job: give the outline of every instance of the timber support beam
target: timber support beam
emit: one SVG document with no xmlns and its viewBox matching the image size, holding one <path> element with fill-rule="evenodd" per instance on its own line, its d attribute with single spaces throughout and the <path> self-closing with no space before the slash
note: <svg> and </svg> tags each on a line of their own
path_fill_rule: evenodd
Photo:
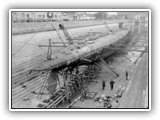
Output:
<svg viewBox="0 0 160 120">
<path fill-rule="evenodd" d="M 120 76 L 107 64 L 101 57 L 100 59 L 104 65 L 105 64 L 118 78 Z"/>
</svg>

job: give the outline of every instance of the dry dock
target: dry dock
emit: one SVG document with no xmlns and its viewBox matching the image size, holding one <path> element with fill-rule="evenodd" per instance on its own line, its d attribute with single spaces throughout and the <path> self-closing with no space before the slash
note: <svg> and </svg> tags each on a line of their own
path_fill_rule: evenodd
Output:
<svg viewBox="0 0 160 120">
<path fill-rule="evenodd" d="M 126 52 L 116 53 L 104 61 L 109 62 L 110 67 L 121 76 L 118 77 L 107 67 L 100 61 L 99 63 L 102 68 L 97 75 L 97 79 L 92 82 L 88 85 L 89 92 L 94 94 L 89 96 L 91 98 L 87 98 L 82 101 L 79 100 L 75 101 L 76 99 L 80 97 L 80 92 L 78 92 L 71 98 L 71 103 L 74 103 L 70 108 L 107 108 L 104 105 L 104 101 L 95 101 L 95 98 L 101 97 L 102 95 L 113 96 L 116 94 L 117 90 L 123 89 L 123 93 L 121 97 L 118 98 L 118 104 L 116 108 L 144 108 L 148 107 L 148 53 L 138 52 Z M 46 104 L 42 102 L 50 96 L 47 90 L 44 90 L 40 100 L 37 96 L 42 86 L 45 76 L 44 72 L 35 72 L 28 74 L 30 69 L 34 67 L 37 64 L 45 60 L 47 53 L 47 49 L 43 49 L 36 47 L 37 43 L 43 44 L 47 44 L 49 38 L 52 38 L 55 42 L 60 41 L 55 31 L 53 33 L 52 31 L 48 32 L 38 33 L 33 40 L 23 48 L 24 49 L 12 58 L 12 108 L 43 108 L 37 106 L 40 104 Z M 107 32 L 105 26 L 96 26 L 92 27 L 88 27 L 71 29 L 69 31 L 72 37 L 80 37 L 84 38 L 92 31 L 99 33 L 103 33 Z M 23 46 L 23 45 L 28 39 L 35 34 L 26 34 L 24 35 L 17 35 L 12 37 L 12 54 L 14 54 L 17 49 Z M 136 45 L 147 45 L 148 39 L 143 35 L 138 35 L 134 34 L 136 35 L 132 35 L 132 42 L 136 41 Z M 56 107 L 60 108 L 65 107 L 69 107 L 70 103 L 61 101 L 61 96 L 57 96 L 57 98 L 60 102 Z M 115 82 L 113 91 L 110 88 L 110 81 L 112 78 Z M 102 78 L 106 83 L 105 90 L 102 90 Z M 125 74 L 127 70 L 129 74 L 129 78 L 127 81 Z M 116 30 L 117 24 L 109 26 Z M 63 48 L 54 48 L 54 53 Z M 144 47 L 142 47 L 138 48 L 144 50 Z"/>
</svg>

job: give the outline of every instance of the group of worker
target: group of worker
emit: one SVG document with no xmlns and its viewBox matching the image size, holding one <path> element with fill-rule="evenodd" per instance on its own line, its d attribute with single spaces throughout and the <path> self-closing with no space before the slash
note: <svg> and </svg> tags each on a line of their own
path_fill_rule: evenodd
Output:
<svg viewBox="0 0 160 120">
<path fill-rule="evenodd" d="M 114 82 L 112 78 L 110 82 L 110 89 L 113 90 L 115 81 Z M 106 85 L 105 82 L 105 80 L 102 80 L 102 90 L 104 90 Z M 128 71 L 126 71 L 126 80 L 130 79 L 128 77 Z"/>
<path fill-rule="evenodd" d="M 86 97 L 87 91 L 88 93 L 87 84 L 87 80 L 90 79 L 94 79 L 89 77 L 92 76 L 93 76 L 94 72 L 93 68 L 95 67 L 91 66 L 90 65 L 89 69 L 85 70 L 81 75 L 78 70 L 77 72 L 76 70 L 76 72 L 73 78 L 71 78 L 75 80 L 76 90 L 77 92 L 77 90 L 81 91 L 81 96 L 80 101 L 81 101 L 83 102 Z M 114 88 L 115 81 L 112 79 L 111 78 L 110 85 L 110 89 L 113 90 Z M 106 85 L 105 80 L 102 80 L 102 90 L 105 90 Z M 128 72 L 127 70 L 125 74 L 126 76 L 126 80 L 128 80 Z M 86 80 L 87 75 L 88 77 Z"/>
<path fill-rule="evenodd" d="M 87 69 L 86 69 L 82 72 L 79 71 L 78 68 L 75 68 L 74 71 L 67 71 L 69 72 L 65 74 L 65 79 L 71 78 L 70 79 L 69 83 L 68 81 L 69 89 L 71 90 L 72 94 L 78 91 L 82 92 L 81 93 L 81 100 L 82 102 L 85 98 L 87 91 L 88 93 L 87 86 L 88 82 L 93 79 L 93 75 L 95 70 L 94 71 L 94 67 L 93 65 L 89 65 Z"/>
</svg>

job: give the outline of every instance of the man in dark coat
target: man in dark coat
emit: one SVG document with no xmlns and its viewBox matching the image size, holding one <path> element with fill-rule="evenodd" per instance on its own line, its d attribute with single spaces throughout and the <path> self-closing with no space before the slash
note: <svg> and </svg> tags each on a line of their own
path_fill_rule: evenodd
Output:
<svg viewBox="0 0 160 120">
<path fill-rule="evenodd" d="M 113 89 L 114 85 L 114 81 L 111 79 L 110 83 L 111 91 Z"/>
<path fill-rule="evenodd" d="M 84 91 L 82 89 L 81 94 L 81 96 L 80 101 L 83 102 L 84 100 Z"/>
<path fill-rule="evenodd" d="M 102 88 L 104 91 L 105 87 L 105 82 L 106 81 L 102 80 Z"/>
<path fill-rule="evenodd" d="M 126 71 L 126 80 L 128 80 L 128 71 Z"/>
</svg>

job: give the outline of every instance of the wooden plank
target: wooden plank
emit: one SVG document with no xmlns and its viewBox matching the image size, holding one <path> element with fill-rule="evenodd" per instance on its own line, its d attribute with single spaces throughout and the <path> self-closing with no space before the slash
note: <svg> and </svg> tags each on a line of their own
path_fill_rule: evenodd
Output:
<svg viewBox="0 0 160 120">
<path fill-rule="evenodd" d="M 42 73 L 43 72 L 37 72 L 39 73 L 34 73 L 30 74 L 17 77 L 15 80 L 12 80 L 12 85 L 16 84 L 23 82 L 24 83 L 26 81 L 30 81 L 36 77 L 40 76 Z M 14 86 L 12 86 L 12 87 L 13 87 Z"/>
<path fill-rule="evenodd" d="M 40 78 L 36 78 L 34 81 L 28 82 L 24 85 L 28 86 L 26 88 L 22 88 L 22 86 L 19 86 L 12 90 L 12 96 L 17 94 L 18 93 L 23 92 L 24 89 L 28 89 L 32 86 L 35 85 L 41 81 L 42 81 L 42 78 L 43 80 L 45 76 L 42 76 L 40 80 Z"/>
<path fill-rule="evenodd" d="M 20 99 L 16 102 L 13 104 L 12 102 L 12 107 L 17 108 L 19 106 L 21 108 L 26 108 L 22 106 L 25 106 L 23 99 L 32 99 L 34 96 L 37 97 L 37 94 L 27 94 L 26 96 Z M 37 90 L 38 91 L 42 88 L 40 87 L 35 89 Z"/>
<path fill-rule="evenodd" d="M 21 92 L 21 91 L 19 91 L 19 90 L 21 90 L 22 88 L 19 88 L 18 90 L 15 91 L 15 94 L 12 96 L 12 99 L 13 101 L 12 102 L 14 102 L 14 100 L 15 98 L 19 98 L 20 97 L 20 98 L 26 95 L 26 94 L 31 93 L 31 91 L 33 91 L 35 87 L 36 88 L 38 86 L 38 87 L 41 87 L 42 86 L 42 82 L 43 82 L 44 78 L 39 79 L 38 81 L 36 81 L 36 84 L 30 84 L 31 86 L 28 87 L 28 88 L 24 89 L 24 91 Z M 18 91 L 19 91 L 19 92 Z"/>
<path fill-rule="evenodd" d="M 42 103 L 44 104 L 46 104 L 42 102 L 47 98 L 49 98 L 50 94 L 47 94 L 48 91 L 46 90 L 44 90 L 44 93 L 46 94 L 42 95 L 41 99 L 37 99 L 37 95 L 33 95 L 33 94 L 29 97 L 32 101 L 36 100 L 40 100 L 38 101 Z M 22 107 L 20 108 L 40 108 L 36 106 L 39 104 L 34 104 L 28 105 L 23 103 L 25 102 L 21 102 L 19 105 Z M 40 90 L 39 88 L 38 92 Z"/>
<path fill-rule="evenodd" d="M 16 100 L 12 101 L 12 106 L 15 106 L 20 105 L 24 103 L 23 99 L 30 99 L 34 96 L 38 97 L 37 96 L 37 94 L 34 94 L 30 93 L 30 91 L 26 93 L 25 94 L 25 95 L 18 97 Z M 41 86 L 36 86 L 38 87 L 33 87 L 35 88 L 31 90 L 38 91 L 41 89 Z M 14 103 L 13 104 L 13 102 L 14 102 Z"/>
</svg>

